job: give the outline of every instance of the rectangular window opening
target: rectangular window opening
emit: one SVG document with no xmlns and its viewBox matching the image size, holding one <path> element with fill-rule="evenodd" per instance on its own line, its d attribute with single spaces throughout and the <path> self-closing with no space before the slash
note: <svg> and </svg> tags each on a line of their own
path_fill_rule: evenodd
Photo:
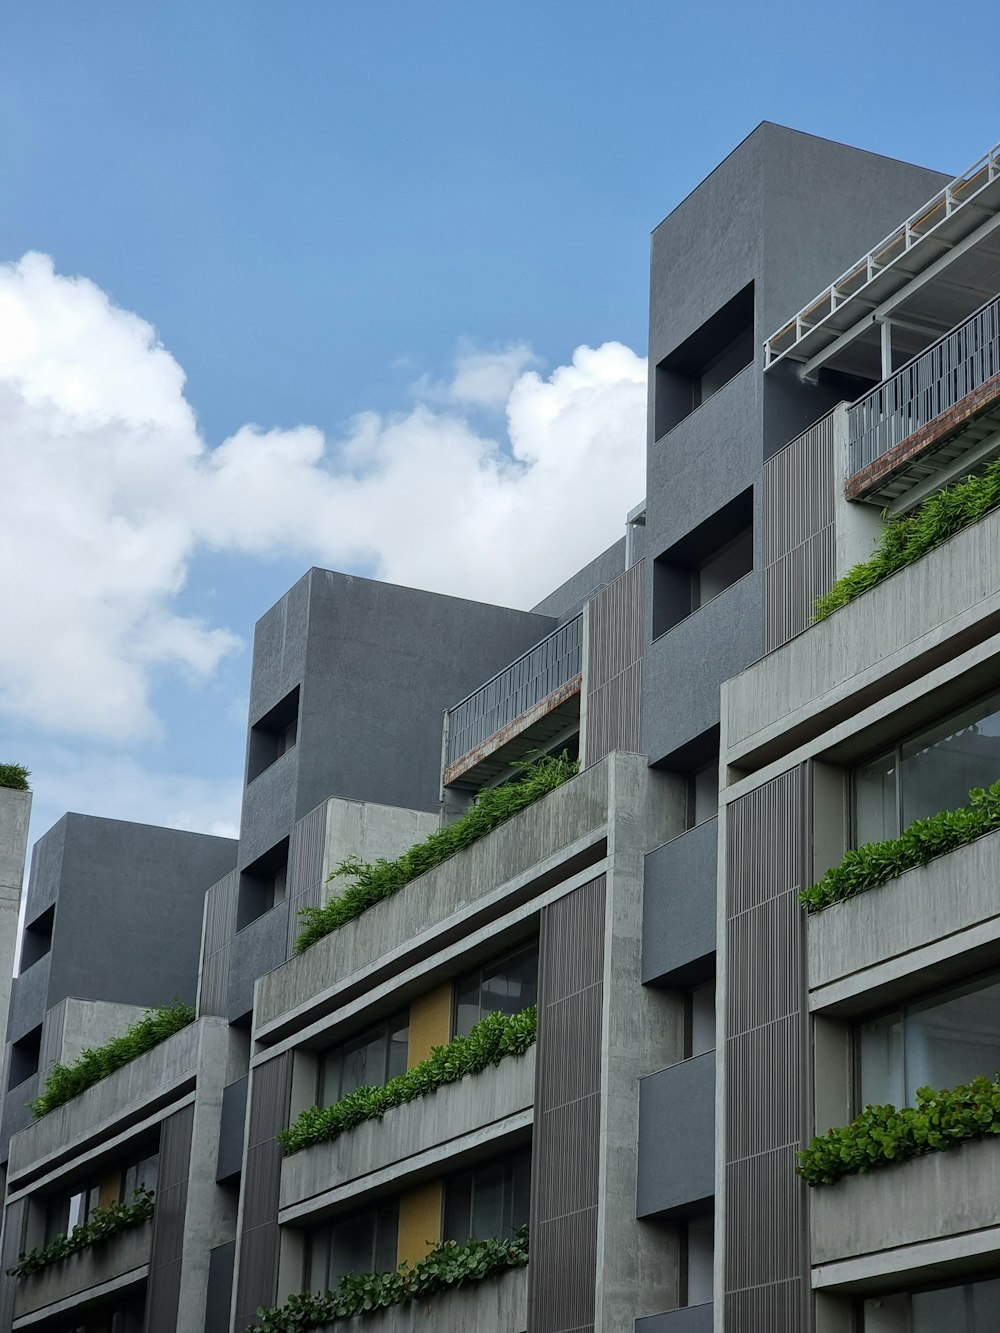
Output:
<svg viewBox="0 0 1000 1333">
<path fill-rule="evenodd" d="M 243 870 L 240 874 L 237 910 L 237 930 L 241 930 L 262 915 L 284 901 L 286 895 L 289 847 L 289 838 L 286 837 Z"/>
<path fill-rule="evenodd" d="M 467 1036 L 476 1023 L 489 1014 L 499 1012 L 512 1016 L 537 1003 L 538 943 L 534 941 L 476 968 L 457 979 L 454 991 L 453 1035 Z"/>
<path fill-rule="evenodd" d="M 513 1239 L 519 1228 L 529 1222 L 531 1149 L 527 1147 L 449 1176 L 445 1181 L 444 1238 L 463 1244 L 470 1239 Z"/>
<path fill-rule="evenodd" d="M 23 1037 L 11 1044 L 8 1077 L 8 1091 L 18 1086 L 38 1072 L 40 1060 L 42 1025 L 38 1025 Z"/>
<path fill-rule="evenodd" d="M 19 974 L 23 974 L 35 963 L 51 951 L 55 908 L 53 904 L 25 927 L 22 943 Z"/>
<path fill-rule="evenodd" d="M 754 569 L 753 488 L 748 488 L 658 556 L 653 564 L 653 638 L 657 638 L 694 613 Z"/>
<path fill-rule="evenodd" d="M 711 397 L 755 359 L 754 321 L 754 286 L 751 282 L 656 366 L 654 382 L 654 404 L 655 436 L 659 440 Z"/>
<path fill-rule="evenodd" d="M 361 1086 L 380 1087 L 407 1070 L 409 1033 L 409 1011 L 404 1010 L 323 1053 L 319 1058 L 317 1072 L 317 1104 L 326 1107 L 334 1105 Z"/>
<path fill-rule="evenodd" d="M 247 768 L 247 781 L 248 785 L 297 743 L 300 688 L 297 686 L 250 728 Z"/>
</svg>

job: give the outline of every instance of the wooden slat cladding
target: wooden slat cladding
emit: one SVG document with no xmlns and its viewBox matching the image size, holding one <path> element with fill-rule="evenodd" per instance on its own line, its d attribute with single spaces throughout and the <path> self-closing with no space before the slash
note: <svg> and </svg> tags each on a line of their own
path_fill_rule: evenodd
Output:
<svg viewBox="0 0 1000 1333">
<path fill-rule="evenodd" d="M 154 1213 L 152 1246 L 146 1304 L 145 1333 L 173 1333 L 177 1326 L 192 1136 L 195 1108 L 190 1105 L 165 1119 L 161 1131 L 159 1164 Z"/>
<path fill-rule="evenodd" d="M 294 952 L 294 943 L 303 926 L 298 914 L 303 907 L 320 905 L 324 897 L 322 875 L 327 819 L 327 807 L 325 802 L 295 823 L 290 841 L 287 890 L 289 899 L 288 930 L 286 957 L 291 958 Z"/>
<path fill-rule="evenodd" d="M 541 923 L 539 1026 L 532 1174 L 532 1259 L 529 1268 L 529 1326 L 533 1333 L 583 1333 L 594 1328 L 598 1205 L 603 983 L 606 885 L 603 874 L 545 909 Z"/>
<path fill-rule="evenodd" d="M 644 562 L 640 561 L 590 600 L 588 611 L 586 687 L 587 691 L 585 753 L 587 765 L 592 765 L 614 751 L 641 752 L 641 706 L 645 595 Z"/>
<path fill-rule="evenodd" d="M 806 1333 L 812 1328 L 808 1280 L 805 1188 L 795 1173 L 796 1157 L 806 1130 L 804 926 L 798 895 L 804 883 L 805 827 L 805 770 L 800 766 L 730 804 L 727 810 L 725 1055 L 726 1059 L 724 1327 L 727 1333 Z"/>
<path fill-rule="evenodd" d="M 256 1068 L 251 1080 L 248 1140 L 242 1187 L 242 1219 L 236 1305 L 236 1329 L 242 1329 L 251 1323 L 259 1306 L 273 1304 L 276 1291 L 278 1252 L 278 1211 L 281 1161 L 281 1149 L 275 1138 L 276 1133 L 287 1125 L 290 1097 L 291 1055 L 287 1053 Z"/>
<path fill-rule="evenodd" d="M 828 414 L 764 463 L 762 488 L 764 653 L 774 650 L 808 627 L 816 598 L 830 590 L 835 577 L 835 537 L 834 514 L 835 484 L 834 445 L 834 414 Z"/>
</svg>

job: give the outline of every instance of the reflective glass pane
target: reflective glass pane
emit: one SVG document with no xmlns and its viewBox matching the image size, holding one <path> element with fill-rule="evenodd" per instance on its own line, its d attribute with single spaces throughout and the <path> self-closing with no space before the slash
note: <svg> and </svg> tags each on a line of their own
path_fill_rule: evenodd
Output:
<svg viewBox="0 0 1000 1333">
<path fill-rule="evenodd" d="M 985 787 L 1000 779 L 1000 700 L 995 696 L 930 730 L 902 747 L 901 770 L 904 827 L 916 819 L 967 804 L 969 791 L 976 787 Z"/>
<path fill-rule="evenodd" d="M 385 1080 L 386 1056 L 386 1034 L 384 1029 L 380 1029 L 375 1033 L 369 1033 L 344 1048 L 341 1093 L 341 1098 L 361 1086 L 382 1086 Z"/>
<path fill-rule="evenodd" d="M 967 1297 L 971 1316 L 970 1333 L 1000 1333 L 1000 1279 L 970 1283 L 967 1288 Z"/>
<path fill-rule="evenodd" d="M 328 1285 L 330 1234 L 326 1228 L 315 1232 L 309 1237 L 304 1285 L 303 1289 L 312 1292 L 326 1292 Z"/>
<path fill-rule="evenodd" d="M 323 1056 L 320 1060 L 317 1095 L 318 1104 L 322 1106 L 333 1106 L 341 1099 L 342 1053 L 339 1048 Z"/>
<path fill-rule="evenodd" d="M 537 996 L 537 948 L 530 948 L 504 959 L 484 970 L 481 994 L 481 1011 L 483 1015 L 494 1012 L 501 1012 L 511 1016 L 534 1004 Z"/>
<path fill-rule="evenodd" d="M 388 1272 L 396 1269 L 398 1257 L 398 1216 L 399 1208 L 397 1199 L 384 1204 L 378 1209 L 376 1223 L 376 1240 L 374 1256 L 374 1272 Z"/>
<path fill-rule="evenodd" d="M 375 1258 L 376 1226 L 376 1212 L 372 1210 L 364 1213 L 352 1215 L 335 1224 L 331 1229 L 330 1254 L 330 1286 L 335 1287 L 342 1277 L 352 1273 L 365 1273 L 373 1271 Z"/>
<path fill-rule="evenodd" d="M 445 1198 L 444 1238 L 463 1243 L 471 1237 L 471 1218 L 472 1172 L 466 1171 L 453 1175 L 445 1183 Z"/>
<path fill-rule="evenodd" d="M 471 1236 L 477 1239 L 500 1237 L 509 1234 L 509 1221 L 505 1207 L 506 1195 L 505 1186 L 506 1168 L 503 1163 L 495 1163 L 477 1169 L 474 1174 L 473 1188 Z"/>
<path fill-rule="evenodd" d="M 513 1176 L 512 1205 L 510 1221 L 511 1237 L 521 1226 L 528 1225 L 530 1218 L 530 1174 L 531 1158 L 530 1149 L 526 1149 L 515 1156 L 513 1164 Z"/>
<path fill-rule="evenodd" d="M 401 1074 L 406 1072 L 408 1055 L 408 1020 L 407 1015 L 403 1015 L 390 1022 L 388 1062 L 386 1077 L 387 1081 Z"/>
<path fill-rule="evenodd" d="M 906 1010 L 905 1039 L 907 1097 L 912 1100 L 917 1087 L 949 1088 L 966 1082 L 978 1075 L 993 1076 L 1000 1067 L 1000 982 L 987 982 L 911 1006 Z"/>
<path fill-rule="evenodd" d="M 480 1017 L 480 974 L 477 972 L 471 976 L 461 979 L 456 988 L 455 1015 L 455 1035 L 467 1036 Z"/>
<path fill-rule="evenodd" d="M 896 1012 L 862 1024 L 859 1029 L 861 1078 L 860 1106 L 890 1104 L 899 1107 L 907 1103 L 907 1092 L 904 1086 L 903 1045 L 903 1022 L 901 1013 Z"/>
<path fill-rule="evenodd" d="M 896 804 L 896 763 L 894 753 L 889 753 L 859 767 L 854 773 L 855 847 L 874 841 L 881 841 L 898 835 Z"/>
</svg>

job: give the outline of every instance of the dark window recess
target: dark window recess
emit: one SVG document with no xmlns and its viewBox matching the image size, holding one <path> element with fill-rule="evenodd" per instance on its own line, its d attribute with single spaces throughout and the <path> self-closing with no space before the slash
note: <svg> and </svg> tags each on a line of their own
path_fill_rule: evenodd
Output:
<svg viewBox="0 0 1000 1333">
<path fill-rule="evenodd" d="M 237 930 L 242 929 L 263 914 L 283 901 L 286 896 L 289 840 L 285 838 L 243 870 L 240 875 L 237 920 Z"/>
<path fill-rule="evenodd" d="M 304 1290 L 315 1293 L 324 1293 L 335 1288 L 342 1278 L 350 1274 L 380 1273 L 395 1270 L 397 1266 L 398 1200 L 393 1199 L 370 1208 L 343 1216 L 330 1224 L 307 1234 Z"/>
<path fill-rule="evenodd" d="M 520 1227 L 529 1222 L 531 1148 L 524 1148 L 448 1177 L 445 1182 L 444 1237 L 462 1244 L 471 1239 L 512 1239 Z"/>
<path fill-rule="evenodd" d="M 466 1036 L 480 1019 L 495 1012 L 513 1015 L 535 1004 L 537 999 L 538 951 L 537 941 L 481 966 L 459 978 L 455 987 L 454 1034 Z"/>
<path fill-rule="evenodd" d="M 42 1026 L 38 1025 L 23 1037 L 11 1045 L 8 1082 L 8 1090 L 13 1089 L 38 1072 L 40 1059 Z"/>
<path fill-rule="evenodd" d="M 714 1243 L 714 1214 L 708 1213 L 683 1221 L 680 1225 L 680 1306 L 685 1307 L 708 1303 L 713 1300 Z"/>
<path fill-rule="evenodd" d="M 332 1106 L 359 1087 L 382 1086 L 391 1079 L 407 1071 L 409 1011 L 403 1011 L 324 1053 L 319 1060 L 317 1087 L 317 1105 Z"/>
<path fill-rule="evenodd" d="M 51 951 L 55 909 L 53 905 L 40 914 L 32 923 L 25 928 L 22 941 L 20 968 L 22 974 L 36 962 Z"/>
<path fill-rule="evenodd" d="M 719 760 L 717 754 L 708 764 L 700 767 L 687 777 L 687 818 L 686 827 L 690 829 L 716 816 L 718 812 L 719 772 Z"/>
<path fill-rule="evenodd" d="M 653 638 L 659 637 L 754 569 L 753 490 L 748 488 L 655 559 L 653 589 Z"/>
<path fill-rule="evenodd" d="M 296 744 L 297 734 L 300 690 L 297 686 L 250 728 L 247 774 L 247 784 L 251 783 L 266 769 Z"/>
<path fill-rule="evenodd" d="M 685 1012 L 685 1058 L 689 1059 L 716 1049 L 716 983 L 715 978 L 684 992 Z"/>
<path fill-rule="evenodd" d="M 989 1278 L 946 1286 L 932 1286 L 908 1292 L 896 1292 L 860 1299 L 861 1329 L 866 1333 L 934 1333 L 945 1330 L 949 1333 L 990 1333 L 998 1327 L 997 1311 L 1000 1306 L 1000 1278 Z"/>
<path fill-rule="evenodd" d="M 722 307 L 693 334 L 656 366 L 654 390 L 655 433 L 657 440 L 666 434 L 754 360 L 754 288 L 752 282 Z"/>
</svg>

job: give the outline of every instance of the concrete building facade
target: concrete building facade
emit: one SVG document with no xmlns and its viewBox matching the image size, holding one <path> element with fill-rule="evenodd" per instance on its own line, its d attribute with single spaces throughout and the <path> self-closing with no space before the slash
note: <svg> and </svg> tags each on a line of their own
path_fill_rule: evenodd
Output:
<svg viewBox="0 0 1000 1333">
<path fill-rule="evenodd" d="M 957 179 L 763 124 L 652 233 L 647 496 L 627 518 L 625 537 L 527 613 L 312 570 L 258 622 L 254 649 L 239 843 L 68 816 L 35 847 L 20 974 L 11 997 L 2 1135 L 7 1167 L 3 1267 L 72 1233 L 70 1223 L 125 1199 L 130 1182 L 153 1188 L 152 1210 L 107 1238 L 0 1283 L 0 1329 L 241 1333 L 267 1308 L 421 1260 L 448 1241 L 530 1246 L 493 1276 L 324 1326 L 375 1333 L 480 1328 L 485 1333 L 984 1333 L 995 1316 L 1000 1224 L 990 1138 L 809 1188 L 795 1166 L 814 1135 L 849 1125 L 866 1104 L 911 1105 L 920 1084 L 951 1087 L 1000 1067 L 1000 909 L 992 832 L 808 917 L 798 896 L 853 849 L 888 840 L 1000 778 L 998 523 L 992 508 L 816 624 L 814 602 L 871 553 L 890 513 L 904 518 L 943 488 L 984 473 L 1000 448 L 1000 159 L 996 150 Z M 344 862 L 395 860 L 519 778 L 538 754 L 563 755 L 579 772 L 385 896 L 375 895 L 301 948 L 308 913 L 345 891 Z M 493 1014 L 534 1025 L 527 1045 L 331 1133 L 282 1142 L 290 1127 L 324 1123 L 362 1089 L 419 1073 Z M 196 1019 L 36 1121 L 24 1109 L 55 1061 L 66 1064 L 172 998 L 196 998 Z M 131 890 L 130 964 L 111 981 L 93 966 Z"/>
</svg>

